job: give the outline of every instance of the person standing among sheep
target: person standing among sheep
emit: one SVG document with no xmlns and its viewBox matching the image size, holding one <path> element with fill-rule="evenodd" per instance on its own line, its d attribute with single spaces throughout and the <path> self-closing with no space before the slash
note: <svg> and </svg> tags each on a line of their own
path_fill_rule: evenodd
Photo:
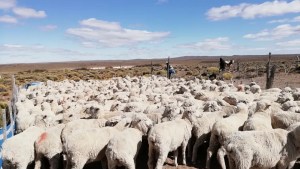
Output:
<svg viewBox="0 0 300 169">
<path fill-rule="evenodd" d="M 174 70 L 173 66 L 170 65 L 169 61 L 166 62 L 167 78 L 170 79 L 173 73 L 174 75 L 175 73 L 175 68 Z"/>
</svg>

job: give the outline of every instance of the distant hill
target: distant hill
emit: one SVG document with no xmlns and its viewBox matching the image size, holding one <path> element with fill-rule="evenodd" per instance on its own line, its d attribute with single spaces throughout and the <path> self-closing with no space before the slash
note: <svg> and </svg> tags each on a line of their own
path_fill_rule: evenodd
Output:
<svg viewBox="0 0 300 169">
<path fill-rule="evenodd" d="M 143 59 L 121 60 L 100 60 L 80 61 L 58 62 L 36 63 L 27 63 L 5 64 L 0 65 L 0 73 L 7 72 L 15 72 L 31 70 L 42 69 L 50 70 L 59 69 L 67 69 L 84 68 L 113 66 L 141 65 L 145 64 L 149 65 L 152 61 L 154 63 L 165 64 L 168 58 L 162 58 L 160 59 Z M 263 61 L 267 61 L 268 55 L 234 55 L 232 56 L 184 56 L 180 57 L 170 58 L 170 62 L 174 64 L 194 64 L 201 63 L 209 63 L 218 62 L 220 57 L 228 60 L 231 59 L 242 62 Z M 300 54 L 279 54 L 275 55 L 272 55 L 272 61 L 285 61 L 296 60 L 296 56 Z"/>
</svg>

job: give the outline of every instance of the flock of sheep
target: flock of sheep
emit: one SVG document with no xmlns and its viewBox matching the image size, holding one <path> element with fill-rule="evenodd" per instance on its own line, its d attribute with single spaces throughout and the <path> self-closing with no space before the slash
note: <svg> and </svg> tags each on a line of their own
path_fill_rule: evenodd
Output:
<svg viewBox="0 0 300 169">
<path fill-rule="evenodd" d="M 16 123 L 17 135 L 5 141 L 1 151 L 4 169 L 12 168 L 26 169 L 29 164 L 35 162 L 35 169 L 43 168 L 44 164 L 43 158 L 47 159 L 51 169 L 61 168 L 59 161 L 62 157 L 65 161 L 64 168 L 82 169 L 86 163 L 97 161 L 101 161 L 102 168 L 114 169 L 118 166 L 124 166 L 129 169 L 136 169 L 136 159 L 143 139 L 148 140 L 148 169 L 161 169 L 171 151 L 174 155 L 174 165 L 177 166 L 178 149 L 182 149 L 183 164 L 186 165 L 186 155 L 191 158 L 194 164 L 199 161 L 198 148 L 206 142 L 210 142 L 207 151 L 206 168 L 210 169 L 212 155 L 217 153 L 217 158 L 222 168 L 239 169 L 261 168 L 259 169 L 274 168 L 281 169 L 292 168 L 300 154 L 300 89 L 292 89 L 288 87 L 282 89 L 274 88 L 266 90 L 261 90 L 260 86 L 253 82 L 248 85 L 241 84 L 237 86 L 216 80 L 201 80 L 196 78 L 188 81 L 184 79 L 169 79 L 157 76 L 147 77 L 128 77 L 122 78 L 114 78 L 102 81 L 91 80 L 78 82 L 67 80 L 60 82 L 48 81 L 39 85 L 20 90 L 18 95 Z M 192 136 L 197 139 L 193 145 L 191 141 Z M 225 158 L 228 158 L 229 166 L 225 166 Z"/>
</svg>

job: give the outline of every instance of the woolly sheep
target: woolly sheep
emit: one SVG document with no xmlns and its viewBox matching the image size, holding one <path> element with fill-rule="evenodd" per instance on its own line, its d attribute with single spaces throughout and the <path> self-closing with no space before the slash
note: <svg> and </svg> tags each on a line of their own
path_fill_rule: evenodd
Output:
<svg viewBox="0 0 300 169">
<path fill-rule="evenodd" d="M 35 169 L 40 169 L 42 165 L 42 157 L 46 157 L 47 160 L 49 160 L 50 168 L 53 169 L 58 169 L 59 167 L 59 163 L 60 155 L 62 152 L 62 148 L 61 137 L 60 137 L 62 129 L 65 127 L 65 124 L 60 124 L 53 127 L 49 128 L 44 132 L 35 140 L 34 145 L 36 155 L 35 158 Z"/>
<path fill-rule="evenodd" d="M 124 119 L 120 122 L 114 127 L 106 127 L 100 128 L 86 129 L 74 131 L 64 139 L 66 140 L 63 143 L 63 150 L 65 154 L 66 152 L 67 158 L 67 165 L 68 169 L 72 164 L 71 169 L 82 169 L 87 162 L 103 160 L 106 145 L 112 137 L 118 134 L 130 123 L 130 119 Z M 103 168 L 106 168 L 104 163 L 106 162 L 102 161 Z"/>
<path fill-rule="evenodd" d="M 146 136 L 148 131 L 152 126 L 152 121 L 146 117 L 141 117 L 138 115 L 135 116 L 137 117 L 133 117 L 131 124 L 133 128 L 128 128 L 122 131 L 117 135 L 112 138 L 108 143 L 107 148 L 105 153 L 108 161 L 108 169 L 115 169 L 117 165 L 118 166 L 124 166 L 128 169 L 135 169 L 135 164 L 136 158 L 142 143 L 142 135 Z"/>
<path fill-rule="evenodd" d="M 267 101 L 269 100 L 263 100 L 256 103 L 256 109 L 254 113 L 255 114 L 250 115 L 250 113 L 248 119 L 246 120 L 243 126 L 243 131 L 256 130 L 265 130 L 272 129 L 271 120 L 271 112 L 269 108 L 272 105 Z"/>
<path fill-rule="evenodd" d="M 254 167 L 265 168 L 276 168 L 281 169 L 292 168 L 295 161 L 300 154 L 299 149 L 299 141 L 300 127 L 296 127 L 293 131 L 289 132 L 285 130 L 279 129 L 270 130 L 266 131 L 251 131 L 237 132 L 232 134 L 227 140 L 225 144 L 225 148 L 230 162 L 230 167 L 235 166 L 240 169 L 249 169 Z"/>
<path fill-rule="evenodd" d="M 26 169 L 28 165 L 34 161 L 35 152 L 34 151 L 34 142 L 37 138 L 44 130 L 38 127 L 32 126 L 27 129 L 23 132 L 17 135 L 6 140 L 2 145 L 2 157 L 3 163 L 2 167 L 5 169 L 9 168 Z"/>
<path fill-rule="evenodd" d="M 205 141 L 209 140 L 209 136 L 212 128 L 215 122 L 220 119 L 224 117 L 224 116 L 228 116 L 228 114 L 232 114 L 234 111 L 233 109 L 229 110 L 229 108 L 224 111 L 211 112 L 205 113 L 200 113 L 200 117 L 199 115 L 198 117 L 194 111 L 189 109 L 184 112 L 187 114 L 187 117 L 192 124 L 192 132 L 195 137 L 196 137 L 196 141 L 193 147 L 192 156 L 192 161 L 195 165 L 196 162 L 197 156 L 197 151 L 200 145 L 202 145 L 204 142 Z"/>
<path fill-rule="evenodd" d="M 185 166 L 186 162 L 186 158 L 185 154 L 187 145 L 189 140 L 191 137 L 191 133 L 192 127 L 190 122 L 186 119 L 178 119 L 158 124 L 156 124 L 150 131 L 148 137 L 149 150 L 148 153 L 148 167 L 149 169 L 153 169 L 155 153 L 159 153 L 158 158 L 156 164 L 156 169 L 162 169 L 163 164 L 165 161 L 167 157 L 168 153 L 174 151 L 175 153 L 175 164 L 177 167 L 177 157 L 178 153 L 177 149 L 181 146 L 182 151 L 183 163 Z M 176 130 L 176 132 L 173 131 Z"/>
<path fill-rule="evenodd" d="M 232 115 L 227 118 L 222 119 L 216 122 L 213 126 L 211 133 L 209 147 L 207 150 L 207 155 L 206 168 L 210 169 L 210 162 L 212 154 L 216 152 L 223 144 L 223 143 L 230 133 L 237 131 L 241 128 L 248 117 L 248 106 L 243 103 L 238 103 L 237 108 L 237 113 Z M 220 165 L 221 163 L 222 168 L 227 168 L 225 167 L 224 156 L 220 153 L 218 151 L 218 158 Z"/>
<path fill-rule="evenodd" d="M 271 114 L 272 126 L 274 128 L 278 128 L 285 129 L 289 127 L 291 125 L 295 123 L 300 122 L 300 114 L 291 112 L 286 112 L 283 111 L 274 113 Z"/>
</svg>

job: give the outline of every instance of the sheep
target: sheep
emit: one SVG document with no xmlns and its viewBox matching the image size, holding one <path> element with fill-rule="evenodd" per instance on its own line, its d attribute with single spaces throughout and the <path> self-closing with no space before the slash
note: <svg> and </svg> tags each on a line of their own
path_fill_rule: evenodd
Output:
<svg viewBox="0 0 300 169">
<path fill-rule="evenodd" d="M 293 101 L 294 98 L 293 97 L 291 93 L 284 92 L 279 95 L 277 100 L 275 101 L 281 104 L 285 103 L 287 101 Z"/>
<path fill-rule="evenodd" d="M 35 169 L 40 169 L 42 164 L 41 163 L 42 157 L 46 157 L 49 161 L 50 167 L 52 169 L 57 169 L 59 168 L 58 163 L 59 165 L 60 154 L 62 151 L 62 145 L 60 136 L 62 130 L 65 126 L 65 124 L 60 124 L 53 127 L 49 128 L 43 133 L 39 136 L 37 140 L 35 140 L 34 145 L 35 150 L 36 154 L 35 161 Z"/>
<path fill-rule="evenodd" d="M 286 101 L 286 102 L 282 104 L 282 110 L 287 111 L 294 112 L 297 113 L 295 112 L 300 112 L 300 107 L 299 109 L 298 105 L 296 101 Z"/>
<path fill-rule="evenodd" d="M 173 151 L 175 152 L 174 157 L 175 155 L 175 165 L 178 166 L 177 159 L 178 152 L 177 150 L 180 145 L 182 149 L 183 163 L 185 166 L 186 162 L 186 158 L 185 154 L 187 145 L 190 138 L 191 138 L 191 134 L 192 126 L 190 121 L 185 118 L 186 119 L 178 119 L 158 124 L 155 125 L 150 131 L 148 135 L 148 142 L 149 146 L 148 157 L 148 167 L 149 169 L 153 169 L 154 163 L 154 158 L 156 153 L 158 153 L 158 157 L 155 169 L 162 169 L 163 164 L 165 161 L 167 157 L 168 153 Z M 176 132 L 173 131 L 176 130 Z"/>
<path fill-rule="evenodd" d="M 208 113 L 200 113 L 200 116 L 197 117 L 196 113 L 192 110 L 188 109 L 184 112 L 187 114 L 187 118 L 192 122 L 193 127 L 192 128 L 192 132 L 194 136 L 195 134 L 196 140 L 196 141 L 193 147 L 192 156 L 192 161 L 195 165 L 197 157 L 197 151 L 200 145 L 202 145 L 204 142 L 205 141 L 209 139 L 209 136 L 214 123 L 218 120 L 233 113 L 235 111 L 233 107 L 227 107 L 220 111 Z"/>
<path fill-rule="evenodd" d="M 271 119 L 272 127 L 274 128 L 278 128 L 285 129 L 289 127 L 291 125 L 295 123 L 300 122 L 300 114 L 291 112 L 286 112 L 282 111 L 280 112 L 272 113 L 271 115 Z"/>
<path fill-rule="evenodd" d="M 234 131 L 238 131 L 241 128 L 248 117 L 248 106 L 243 103 L 238 103 L 237 108 L 237 113 L 232 115 L 227 118 L 222 119 L 216 122 L 213 126 L 210 139 L 209 147 L 207 150 L 207 155 L 206 168 L 210 169 L 210 162 L 212 154 L 218 151 L 218 159 L 223 169 L 226 168 L 225 165 L 223 152 L 220 150 L 224 150 L 223 149 L 222 145 L 224 141 L 229 134 Z"/>
<path fill-rule="evenodd" d="M 265 131 L 252 131 L 236 132 L 231 135 L 227 140 L 224 146 L 227 152 L 229 159 L 231 169 L 234 165 L 239 169 L 262 168 L 276 168 L 281 169 L 292 168 L 295 161 L 300 155 L 299 147 L 300 149 L 299 140 L 300 128 L 299 126 L 290 132 L 282 129 L 277 129 Z"/>
<path fill-rule="evenodd" d="M 65 139 L 63 146 L 63 150 L 67 157 L 67 168 L 71 167 L 73 169 L 82 169 L 87 162 L 103 160 L 106 145 L 112 137 L 120 133 L 120 131 L 124 129 L 130 122 L 130 121 L 127 117 L 121 121 L 114 127 L 110 127 L 96 128 L 81 130 L 74 131 L 69 135 Z M 103 168 L 106 168 L 104 160 L 102 162 Z"/>
<path fill-rule="evenodd" d="M 115 169 L 117 165 L 118 166 L 124 166 L 128 169 L 135 169 L 135 163 L 137 155 L 142 143 L 142 135 L 146 136 L 148 131 L 152 126 L 153 124 L 151 120 L 146 117 L 134 117 L 132 120 L 131 124 L 133 128 L 128 128 L 124 130 L 120 133 L 112 138 L 108 143 L 107 148 L 105 153 L 108 161 L 108 169 Z"/>
<path fill-rule="evenodd" d="M 27 129 L 21 133 L 17 135 L 6 140 L 2 145 L 2 154 L 3 166 L 1 166 L 5 169 L 9 168 L 26 169 L 28 165 L 34 161 L 34 142 L 37 138 L 44 130 L 40 128 L 35 126 L 32 126 Z"/>
<path fill-rule="evenodd" d="M 248 119 L 245 122 L 243 126 L 243 131 L 256 130 L 265 130 L 272 129 L 271 120 L 271 112 L 269 108 L 271 105 L 269 101 L 267 100 L 261 100 L 256 103 L 256 109 L 254 113 L 251 116 L 250 112 L 249 115 Z"/>
</svg>

